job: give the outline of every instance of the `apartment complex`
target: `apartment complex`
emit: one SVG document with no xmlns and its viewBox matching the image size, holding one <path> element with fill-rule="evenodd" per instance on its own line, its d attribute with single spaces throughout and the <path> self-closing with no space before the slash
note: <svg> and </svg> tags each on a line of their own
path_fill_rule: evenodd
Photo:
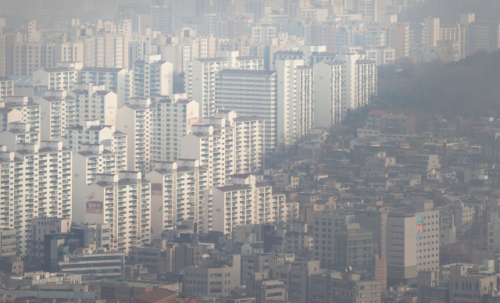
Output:
<svg viewBox="0 0 500 303">
<path fill-rule="evenodd" d="M 180 157 L 181 141 L 182 137 L 188 134 L 192 131 L 192 126 L 200 122 L 199 116 L 199 103 L 193 100 L 183 100 L 165 97 L 166 96 L 156 96 L 156 122 L 155 133 L 152 144 L 155 145 L 155 152 L 153 155 L 153 161 L 174 161 Z"/>
<path fill-rule="evenodd" d="M 171 96 L 173 93 L 173 67 L 171 62 L 161 61 L 138 61 L 134 63 L 133 74 L 133 94 L 134 98 L 153 98 L 157 96 Z"/>
<path fill-rule="evenodd" d="M 203 228 L 207 231 L 219 231 L 227 234 L 231 234 L 234 227 L 239 225 L 262 224 L 270 222 L 286 221 L 285 195 L 277 192 L 273 192 L 272 187 L 263 182 L 258 182 L 256 176 L 251 174 L 240 174 L 231 176 L 233 185 L 218 187 L 205 191 L 203 204 L 204 208 Z"/>
<path fill-rule="evenodd" d="M 4 100 L 6 96 L 13 96 L 14 94 L 14 81 L 7 77 L 0 77 L 0 100 Z"/>
<path fill-rule="evenodd" d="M 204 119 L 204 125 L 192 125 L 192 133 L 183 137 L 181 141 L 181 159 L 196 159 L 200 161 L 200 165 L 209 170 L 208 183 L 208 187 L 217 187 L 227 184 L 230 176 L 236 173 L 246 173 L 259 171 L 262 164 L 262 160 L 264 149 L 264 123 L 261 118 L 253 116 L 249 117 L 238 117 L 234 111 L 217 110 L 215 117 Z"/>
<path fill-rule="evenodd" d="M 146 179 L 150 181 L 152 186 L 151 207 L 152 229 L 158 231 L 162 231 L 166 229 L 171 229 L 186 222 L 183 221 L 192 222 L 198 222 L 203 216 L 203 191 L 208 188 L 208 172 L 206 168 L 200 166 L 198 160 L 179 160 L 176 162 L 154 162 L 152 171 L 146 175 Z"/>
<path fill-rule="evenodd" d="M 62 142 L 52 141 L 41 141 L 40 144 L 18 144 L 15 152 L 7 149 L 3 146 L 0 153 L 1 159 L 1 178 L 4 185 L 0 194 L 0 199 L 4 209 L 0 216 L 0 223 L 3 228 L 15 229 L 18 234 L 18 248 L 21 255 L 25 255 L 31 250 L 31 219 L 39 217 L 54 217 L 71 219 L 72 213 L 72 171 L 71 164 L 72 158 L 71 151 L 64 148 Z"/>
<path fill-rule="evenodd" d="M 129 100 L 129 104 L 117 110 L 117 121 L 116 128 L 127 136 L 127 170 L 132 171 L 140 171 L 147 174 L 151 169 L 151 164 L 155 151 L 155 146 L 153 142 L 154 131 L 156 123 L 156 105 L 148 98 L 133 98 Z"/>
<path fill-rule="evenodd" d="M 33 93 L 35 97 L 40 97 L 44 96 L 45 91 L 50 90 L 62 90 L 69 91 L 73 89 L 73 85 L 77 82 L 78 76 L 78 71 L 64 67 L 59 67 L 55 68 L 48 68 L 36 70 L 33 74 L 33 85 L 34 93 Z"/>
<path fill-rule="evenodd" d="M 363 60 L 358 54 L 339 54 L 334 61 L 328 62 L 321 62 L 314 65 L 314 119 L 316 127 L 328 127 L 333 124 L 339 123 L 345 115 L 348 109 L 354 109 L 369 104 L 371 97 L 377 93 L 377 75 L 375 62 Z"/>
<path fill-rule="evenodd" d="M 111 91 L 117 94 L 118 107 L 121 107 L 127 103 L 129 98 L 133 98 L 133 72 L 123 68 L 85 67 L 78 71 L 78 77 L 77 81 L 80 83 L 89 83 L 95 85 L 104 85 L 105 90 Z"/>
<path fill-rule="evenodd" d="M 65 129 L 70 127 L 76 125 L 77 121 L 76 110 L 76 101 L 74 97 L 70 95 L 64 90 L 49 90 L 44 92 L 44 96 L 35 100 L 40 106 L 40 132 L 42 140 L 55 140 L 64 135 Z"/>
<path fill-rule="evenodd" d="M 257 116 L 264 119 L 265 123 L 265 151 L 269 152 L 276 149 L 277 145 L 277 120 L 278 116 L 277 91 L 277 73 L 273 71 L 227 69 L 220 71 L 216 79 L 215 100 L 216 109 L 221 110 L 235 110 L 239 116 Z"/>
<path fill-rule="evenodd" d="M 312 68 L 304 65 L 304 60 L 300 59 L 298 60 L 275 60 L 275 67 L 277 71 L 277 100 L 278 125 L 277 129 L 278 143 L 287 146 L 293 145 L 314 126 L 314 81 Z"/>
<path fill-rule="evenodd" d="M 18 110 L 22 116 L 20 122 L 24 123 L 28 123 L 33 131 L 40 132 L 40 105 L 29 98 L 24 96 L 13 96 L 9 97 L 4 98 L 6 108 Z"/>
<path fill-rule="evenodd" d="M 79 83 L 74 85 L 74 89 L 67 94 L 75 99 L 75 114 L 76 116 L 75 123 L 82 125 L 88 120 L 98 120 L 100 124 L 114 126 L 116 125 L 117 103 L 117 96 L 114 92 L 105 90 L 105 85 L 97 86 L 90 84 L 81 84 Z"/>
<path fill-rule="evenodd" d="M 228 68 L 228 63 L 226 58 L 199 58 L 191 61 L 189 69 L 189 72 L 186 72 L 185 90 L 189 99 L 192 99 L 199 102 L 199 115 L 200 119 L 213 116 L 216 108 L 215 105 L 216 93 L 215 89 L 217 76 L 220 71 Z"/>
<path fill-rule="evenodd" d="M 111 249 L 118 251 L 127 253 L 131 248 L 141 246 L 149 243 L 151 238 L 151 185 L 149 181 L 143 180 L 141 172 L 120 172 L 117 174 L 95 174 L 95 182 L 87 186 L 85 196 L 80 199 L 74 206 L 74 221 L 98 224 L 110 224 L 111 234 Z"/>
</svg>

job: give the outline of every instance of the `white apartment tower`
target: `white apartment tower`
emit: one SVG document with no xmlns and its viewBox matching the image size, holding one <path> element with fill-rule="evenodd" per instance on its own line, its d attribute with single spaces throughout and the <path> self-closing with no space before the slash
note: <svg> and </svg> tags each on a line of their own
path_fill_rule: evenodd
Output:
<svg viewBox="0 0 500 303">
<path fill-rule="evenodd" d="M 63 90 L 50 90 L 45 92 L 45 96 L 35 100 L 40 106 L 40 114 L 41 118 L 40 125 L 41 140 L 55 140 L 64 135 L 64 129 L 76 125 L 75 98 L 67 94 L 67 91 Z"/>
<path fill-rule="evenodd" d="M 26 255 L 30 249 L 31 231 L 31 218 L 44 217 L 71 218 L 72 212 L 72 183 L 71 152 L 63 147 L 62 142 L 43 141 L 39 144 L 18 144 L 15 151 L 8 151 L 5 146 L 0 148 L 0 173 L 3 184 L 0 194 L 0 205 L 2 209 L 0 216 L 0 227 L 18 230 L 18 249 L 21 255 Z"/>
<path fill-rule="evenodd" d="M 277 96 L 278 100 L 277 105 L 277 119 L 278 125 L 277 129 L 278 143 L 285 146 L 289 146 L 297 142 L 306 133 L 313 127 L 314 123 L 313 108 L 314 104 L 313 99 L 314 95 L 313 80 L 313 69 L 308 66 L 304 66 L 304 60 L 300 59 L 296 60 L 276 60 L 275 65 L 277 72 Z"/>
<path fill-rule="evenodd" d="M 271 152 L 277 148 L 277 114 L 277 73 L 274 71 L 252 70 L 226 69 L 220 72 L 216 80 L 215 99 L 215 105 L 217 110 L 235 110 L 239 115 L 246 116 L 257 116 L 263 118 L 265 122 L 265 152 Z"/>
<path fill-rule="evenodd" d="M 193 100 L 180 100 L 157 95 L 156 100 L 156 110 L 157 120 L 153 143 L 156 152 L 153 156 L 153 161 L 173 161 L 179 158 L 181 144 L 181 138 L 191 132 L 192 126 L 199 123 L 199 103 Z"/>
<path fill-rule="evenodd" d="M 152 228 L 155 233 L 159 234 L 166 229 L 172 229 L 186 222 L 199 222 L 203 215 L 203 191 L 208 188 L 208 170 L 200 166 L 198 160 L 179 160 L 175 162 L 154 162 L 152 171 L 146 175 L 146 179 L 151 182 L 152 190 L 151 203 L 152 209 Z"/>
<path fill-rule="evenodd" d="M 115 154 L 108 150 L 104 149 L 104 146 L 99 144 L 95 145 L 87 145 L 82 145 L 80 151 L 73 154 L 73 205 L 84 205 L 86 201 L 85 198 L 86 188 L 91 184 L 96 183 L 96 174 L 117 174 L 117 163 Z M 73 218 L 78 218 L 81 209 L 74 208 Z"/>
<path fill-rule="evenodd" d="M 14 81 L 7 77 L 1 77 L 0 75 L 0 100 L 6 99 L 5 98 L 5 97 L 14 95 Z"/>
<path fill-rule="evenodd" d="M 62 67 L 59 68 L 52 68 L 40 69 L 33 73 L 33 80 L 34 96 L 37 97 L 43 96 L 45 91 L 50 90 L 72 90 L 74 85 L 77 81 L 78 71 Z"/>
<path fill-rule="evenodd" d="M 142 174 L 139 172 L 121 172 L 118 174 L 96 174 L 96 182 L 86 187 L 85 202 L 81 203 L 75 204 L 75 216 L 74 221 L 101 224 L 111 224 L 111 235 L 112 249 L 122 252 L 128 253 L 131 248 L 138 247 L 149 243 L 151 238 L 151 185 L 149 181 L 142 179 Z"/>
<path fill-rule="evenodd" d="M 86 67 L 78 71 L 78 82 L 83 83 L 88 83 L 96 85 L 104 85 L 106 90 L 110 90 L 117 94 L 118 102 L 118 107 L 122 107 L 133 95 L 133 72 L 123 68 L 104 68 Z"/>
<path fill-rule="evenodd" d="M 147 174 L 151 169 L 151 164 L 155 150 L 153 143 L 154 132 L 156 121 L 156 106 L 150 99 L 134 98 L 129 100 L 129 104 L 119 109 L 117 113 L 117 124 L 116 129 L 126 134 L 127 138 L 127 170 L 132 171 L 140 171 Z"/>
<path fill-rule="evenodd" d="M 105 89 L 104 85 L 97 86 L 95 85 L 84 83 L 77 83 L 72 91 L 68 92 L 68 95 L 75 99 L 76 123 L 82 125 L 88 120 L 97 120 L 104 125 L 116 125 L 117 103 L 117 95 L 113 92 Z"/>
<path fill-rule="evenodd" d="M 208 183 L 208 188 L 226 185 L 229 181 L 229 177 L 236 173 L 246 173 L 259 171 L 261 167 L 264 144 L 264 124 L 262 119 L 254 116 L 248 117 L 237 117 L 235 111 L 227 111 L 219 110 L 215 118 L 209 118 L 205 119 L 205 125 L 192 125 L 192 133 L 182 138 L 181 143 L 181 159 L 195 159 L 200 160 L 200 165 L 209 170 Z"/>
<path fill-rule="evenodd" d="M 17 122 L 10 122 L 7 126 L 7 130 L 0 133 L 0 141 L 4 147 L 5 145 L 8 150 L 15 150 L 18 144 L 40 144 L 39 132 L 31 128 L 29 123 Z"/>
<path fill-rule="evenodd" d="M 425 45 L 430 48 L 435 47 L 437 46 L 437 42 L 441 39 L 440 34 L 441 36 L 440 23 L 440 18 L 429 17 L 424 19 L 425 39 Z"/>
<path fill-rule="evenodd" d="M 269 186 L 266 182 L 257 182 L 257 176 L 252 174 L 239 174 L 231 176 L 233 185 L 217 187 L 205 191 L 203 206 L 204 206 L 204 219 L 201 225 L 203 230 L 208 231 L 219 231 L 225 234 L 231 234 L 234 227 L 240 225 L 263 224 L 273 222 L 286 221 L 285 195 L 278 192 L 273 192 L 272 186 Z"/>
<path fill-rule="evenodd" d="M 65 129 L 65 136 L 61 139 L 66 147 L 75 153 L 87 148 L 86 146 L 90 145 L 94 146 L 101 145 L 107 150 L 115 153 L 116 161 L 117 171 L 122 171 L 127 170 L 127 155 L 126 134 L 116 130 L 114 126 L 103 125 L 97 120 L 87 120 L 82 124 L 73 126 Z"/>
<path fill-rule="evenodd" d="M 38 132 L 40 131 L 40 106 L 38 103 L 34 102 L 29 98 L 24 96 L 14 96 L 10 97 L 7 97 L 4 99 L 6 108 L 10 108 L 15 109 L 21 112 L 22 116 L 21 122 L 30 124 L 30 128 Z"/>
<path fill-rule="evenodd" d="M 173 68 L 172 63 L 164 61 L 149 62 L 141 61 L 134 62 L 133 79 L 133 86 L 134 84 L 133 93 L 135 98 L 152 98 L 159 95 L 165 96 L 166 95 L 170 96 L 173 92 Z"/>
<path fill-rule="evenodd" d="M 216 80 L 220 71 L 227 68 L 228 63 L 226 58 L 206 58 L 202 59 L 196 59 L 191 61 L 190 67 L 185 83 L 185 91 L 189 98 L 199 102 L 200 110 L 200 114 L 199 115 L 200 119 L 213 116 L 215 113 L 215 92 Z"/>
<path fill-rule="evenodd" d="M 355 109 L 369 104 L 371 97 L 377 93 L 377 74 L 376 63 L 373 61 L 363 60 L 359 54 L 339 54 L 334 62 L 322 62 L 314 65 L 314 119 L 316 127 L 328 127 L 341 121 L 349 109 Z"/>
</svg>

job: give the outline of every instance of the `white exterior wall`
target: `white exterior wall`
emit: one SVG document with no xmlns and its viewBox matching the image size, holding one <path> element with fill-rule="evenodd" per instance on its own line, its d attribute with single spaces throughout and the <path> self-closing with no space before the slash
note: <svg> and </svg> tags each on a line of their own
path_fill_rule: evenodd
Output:
<svg viewBox="0 0 500 303">
<path fill-rule="evenodd" d="M 163 96 L 172 95 L 173 91 L 173 66 L 171 62 L 159 61 L 151 63 L 147 63 L 142 61 L 134 63 L 133 82 L 134 87 L 133 92 L 135 98 L 152 98 L 159 95 Z"/>
<path fill-rule="evenodd" d="M 179 158 L 181 146 L 181 141 L 182 137 L 190 133 L 192 126 L 199 123 L 199 106 L 198 102 L 191 100 L 184 100 L 160 99 L 157 98 L 156 107 L 157 105 L 157 121 L 154 139 L 153 143 L 156 147 L 156 152 L 153 156 L 154 161 L 173 161 Z"/>
<path fill-rule="evenodd" d="M 225 58 L 211 58 L 207 59 L 196 59 L 191 61 L 189 72 L 186 71 L 187 75 L 185 83 L 185 91 L 188 95 L 188 98 L 199 102 L 200 106 L 200 112 L 199 117 L 202 118 L 214 116 L 215 110 L 215 82 L 219 72 L 228 67 L 228 63 Z"/>
<path fill-rule="evenodd" d="M 78 82 L 90 83 L 96 85 L 104 85 L 106 90 L 110 90 L 117 94 L 118 107 L 121 107 L 127 103 L 129 98 L 133 97 L 133 85 L 129 82 L 133 81 L 133 71 L 129 71 L 125 69 L 90 68 L 84 68 L 78 72 Z"/>
<path fill-rule="evenodd" d="M 288 146 L 297 142 L 314 124 L 313 120 L 313 71 L 310 67 L 304 66 L 304 60 L 301 59 L 297 60 L 276 60 L 275 65 L 277 70 L 278 80 L 278 143 Z"/>
<path fill-rule="evenodd" d="M 76 70 L 70 70 L 66 68 L 49 68 L 38 70 L 33 73 L 33 83 L 35 90 L 35 96 L 37 96 L 36 91 L 36 86 L 43 86 L 47 90 L 72 90 L 74 85 L 77 81 L 78 75 Z"/>
<path fill-rule="evenodd" d="M 113 249 L 123 252 L 128 253 L 131 248 L 141 246 L 149 243 L 151 238 L 151 185 L 149 181 L 142 180 L 142 174 L 139 172 L 123 172 L 118 175 L 96 175 L 96 182 L 86 187 L 85 202 L 74 206 L 80 212 L 84 213 L 85 218 L 84 222 L 102 224 L 108 223 L 111 225 L 112 245 Z"/>
<path fill-rule="evenodd" d="M 72 182 L 71 151 L 64 149 L 61 142 L 52 142 L 42 141 L 40 145 L 18 144 L 16 152 L 8 151 L 4 147 L 0 152 L 0 174 L 3 185 L 0 191 L 0 203 L 10 206 L 0 214 L 0 227 L 18 230 L 18 248 L 21 255 L 25 255 L 29 252 L 31 237 L 31 219 L 37 217 L 54 217 L 71 219 L 72 211 Z"/>
<path fill-rule="evenodd" d="M 64 129 L 75 125 L 76 120 L 75 109 L 75 98 L 66 95 L 66 91 L 46 91 L 45 96 L 35 100 L 40 106 L 40 114 L 41 118 L 40 123 L 41 140 L 55 140 L 59 137 L 64 135 Z"/>
<path fill-rule="evenodd" d="M 6 102 L 8 107 L 19 110 L 22 114 L 22 118 L 20 121 L 24 123 L 29 123 L 31 128 L 38 132 L 40 131 L 40 106 L 39 104 L 29 100 L 29 98 L 24 96 L 14 96 L 12 97 L 5 97 L 4 101 Z"/>
<path fill-rule="evenodd" d="M 152 137 L 156 116 L 156 109 L 151 104 L 150 99 L 130 99 L 130 105 L 118 109 L 117 118 L 117 129 L 127 135 L 127 170 L 132 171 L 141 171 L 145 174 L 151 170 L 151 163 L 155 149 L 152 143 Z"/>
<path fill-rule="evenodd" d="M 207 188 L 207 170 L 199 166 L 198 160 L 182 160 L 177 162 L 155 162 L 153 171 L 148 173 L 146 177 L 152 184 L 152 227 L 156 235 L 167 229 L 172 229 L 186 221 L 190 221 L 199 222 L 203 216 L 203 190 Z"/>
<path fill-rule="evenodd" d="M 105 91 L 105 86 L 94 86 L 90 84 L 77 84 L 77 88 L 67 94 L 75 99 L 76 119 L 76 124 L 83 125 L 88 120 L 98 120 L 100 124 L 114 126 L 116 125 L 117 103 L 117 95 L 111 91 Z"/>
<path fill-rule="evenodd" d="M 327 128 L 334 124 L 339 123 L 346 109 L 345 102 L 345 96 L 342 90 L 343 86 L 342 83 L 345 78 L 345 74 L 343 65 L 338 63 L 322 62 L 314 65 L 314 117 L 315 127 L 320 127 Z"/>
<path fill-rule="evenodd" d="M 217 110 L 234 110 L 240 116 L 257 116 L 265 120 L 265 151 L 270 152 L 276 149 L 277 145 L 277 79 L 276 72 L 262 71 L 253 71 L 225 70 L 220 72 L 216 82 L 216 106 Z"/>
</svg>

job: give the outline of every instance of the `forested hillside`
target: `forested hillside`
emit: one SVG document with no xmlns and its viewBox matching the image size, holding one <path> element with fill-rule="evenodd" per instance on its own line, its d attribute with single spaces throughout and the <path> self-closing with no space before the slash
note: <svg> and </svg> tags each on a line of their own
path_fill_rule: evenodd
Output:
<svg viewBox="0 0 500 303">
<path fill-rule="evenodd" d="M 379 108 L 409 110 L 413 109 L 433 112 L 451 118 L 458 116 L 467 117 L 486 115 L 495 116 L 500 113 L 500 51 L 492 53 L 481 52 L 468 57 L 457 62 L 445 63 L 436 61 L 419 65 L 407 61 L 391 66 L 383 66 L 379 68 L 379 94 L 373 101 L 373 105 Z"/>
</svg>

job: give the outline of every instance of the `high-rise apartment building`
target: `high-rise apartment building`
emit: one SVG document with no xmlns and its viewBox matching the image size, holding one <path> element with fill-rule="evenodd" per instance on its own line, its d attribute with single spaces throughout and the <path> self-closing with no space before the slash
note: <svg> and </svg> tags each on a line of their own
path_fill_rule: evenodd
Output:
<svg viewBox="0 0 500 303">
<path fill-rule="evenodd" d="M 408 57 L 410 53 L 410 23 L 405 23 L 400 22 L 398 23 L 393 23 L 388 26 L 386 38 L 387 38 L 387 45 L 393 47 L 395 51 L 395 59 L 404 57 Z"/>
<path fill-rule="evenodd" d="M 68 91 L 73 89 L 73 85 L 77 82 L 78 76 L 77 78 L 78 72 L 74 70 L 63 67 L 58 68 L 47 68 L 38 70 L 33 73 L 33 82 L 34 96 L 39 97 L 43 96 L 45 91 L 50 90 L 64 90 Z"/>
<path fill-rule="evenodd" d="M 424 19 L 425 39 L 425 45 L 429 48 L 435 47 L 437 46 L 437 42 L 441 39 L 440 20 L 439 18 L 429 17 Z"/>
<path fill-rule="evenodd" d="M 158 31 L 165 35 L 172 34 L 174 29 L 173 24 L 172 7 L 168 6 L 161 6 L 155 5 L 157 6 L 151 6 L 151 31 Z"/>
<path fill-rule="evenodd" d="M 143 61 L 138 61 L 134 63 L 133 76 L 133 94 L 135 98 L 153 98 L 158 95 L 165 96 L 171 96 L 173 92 L 173 68 L 172 63 L 164 61 L 149 62 Z"/>
<path fill-rule="evenodd" d="M 131 248 L 141 246 L 149 243 L 151 238 L 151 185 L 149 181 L 142 179 L 142 174 L 139 172 L 132 172 L 129 171 L 116 174 L 96 174 L 96 182 L 86 187 L 86 191 L 83 203 L 75 203 L 74 221 L 101 224 L 109 223 L 111 226 L 111 242 L 112 249 L 127 253 Z"/>
<path fill-rule="evenodd" d="M 234 111 L 227 111 L 219 110 L 216 117 L 205 119 L 205 125 L 193 125 L 191 134 L 183 137 L 181 141 L 181 159 L 196 159 L 200 161 L 200 165 L 209 170 L 208 183 L 208 188 L 222 186 L 228 183 L 230 176 L 236 173 L 246 173 L 260 171 L 264 149 L 264 123 L 262 119 L 254 116 L 246 117 L 238 117 Z"/>
<path fill-rule="evenodd" d="M 5 97 L 14 95 L 14 81 L 7 77 L 0 77 L 0 100 L 6 99 L 5 98 Z"/>
<path fill-rule="evenodd" d="M 23 116 L 21 111 L 17 109 L 13 108 L 6 108 L 5 106 L 5 102 L 1 101 L 0 102 L 0 131 L 2 132 L 8 130 L 9 124 L 13 122 L 17 122 L 21 121 Z"/>
<path fill-rule="evenodd" d="M 6 146 L 8 150 L 15 150 L 18 143 L 36 144 L 40 144 L 39 136 L 39 132 L 30 128 L 30 126 L 28 123 L 16 122 L 8 123 L 7 130 L 0 132 L 0 142 L 2 142 L 2 145 Z"/>
<path fill-rule="evenodd" d="M 82 125 L 88 120 L 98 120 L 100 124 L 114 126 L 116 125 L 117 103 L 117 95 L 113 92 L 105 89 L 104 85 L 97 86 L 95 85 L 84 83 L 77 83 L 72 91 L 68 92 L 68 95 L 75 99 L 75 112 L 76 114 L 75 123 Z"/>
<path fill-rule="evenodd" d="M 156 106 L 150 99 L 140 98 L 133 98 L 129 100 L 129 104 L 117 110 L 117 129 L 127 135 L 127 170 L 132 171 L 140 171 L 145 174 L 151 170 L 151 163 L 155 150 L 153 143 L 154 132 L 156 121 Z"/>
<path fill-rule="evenodd" d="M 71 164 L 72 158 L 71 151 L 64 148 L 62 142 L 52 141 L 43 141 L 38 144 L 18 144 L 15 151 L 7 150 L 4 145 L 0 151 L 1 165 L 0 163 L 1 179 L 7 181 L 0 192 L 0 202 L 4 210 L 0 215 L 0 226 L 4 228 L 16 229 L 18 233 L 19 252 L 23 255 L 27 254 L 31 248 L 31 219 L 39 217 L 54 217 L 71 219 L 72 211 L 72 171 Z"/>
<path fill-rule="evenodd" d="M 65 129 L 65 134 L 62 140 L 67 148 L 71 150 L 75 153 L 90 146 L 95 146 L 102 145 L 106 150 L 114 153 L 116 158 L 116 171 L 122 171 L 127 170 L 127 155 L 126 134 L 116 130 L 115 126 L 103 125 L 97 120 L 88 120 L 81 124 L 76 125 Z"/>
<path fill-rule="evenodd" d="M 447 40 L 456 41 L 458 48 L 458 58 L 464 58 L 469 52 L 469 28 L 458 24 L 454 26 L 443 26 L 440 28 L 441 32 L 440 37 L 441 40 Z"/>
<path fill-rule="evenodd" d="M 106 90 L 112 91 L 117 94 L 118 102 L 118 108 L 121 107 L 127 103 L 129 98 L 133 97 L 133 72 L 123 68 L 106 68 L 86 67 L 78 71 L 78 82 L 85 83 L 89 83 L 95 85 L 104 85 Z"/>
<path fill-rule="evenodd" d="M 315 65 L 314 70 L 314 119 L 316 127 L 328 127 L 333 124 L 338 123 L 342 120 L 348 109 L 352 110 L 369 104 L 371 97 L 377 93 L 377 75 L 376 62 L 364 60 L 357 54 L 339 54 L 335 62 L 322 62 Z"/>
<path fill-rule="evenodd" d="M 182 100 L 166 97 L 168 96 L 156 96 L 156 122 L 155 133 L 153 137 L 153 145 L 155 145 L 155 152 L 153 155 L 153 161 L 173 161 L 179 158 L 182 137 L 188 134 L 192 131 L 192 126 L 200 122 L 199 116 L 199 103 L 193 100 Z"/>
<path fill-rule="evenodd" d="M 77 41 L 73 42 L 59 41 L 49 41 L 45 42 L 35 41 L 23 41 L 23 36 L 19 34 L 12 37 L 13 41 L 8 47 L 12 47 L 12 52 L 9 52 L 7 59 L 12 61 L 12 74 L 17 75 L 30 75 L 40 69 L 53 68 L 60 62 L 83 62 L 83 43 Z"/>
<path fill-rule="evenodd" d="M 74 175 L 73 180 L 73 199 L 74 203 L 85 203 L 84 199 L 85 195 L 86 186 L 96 182 L 96 174 L 117 174 L 117 162 L 115 153 L 105 149 L 103 145 L 97 144 L 95 145 L 82 145 L 80 150 L 73 154 L 73 171 Z"/>
<path fill-rule="evenodd" d="M 220 71 L 228 68 L 228 62 L 226 58 L 201 58 L 192 60 L 190 64 L 189 72 L 186 72 L 185 91 L 189 98 L 199 102 L 199 115 L 200 119 L 213 116 L 215 113 L 215 109 L 216 89 L 215 89 L 217 77 Z"/>
<path fill-rule="evenodd" d="M 500 22 L 483 22 L 478 21 L 470 23 L 469 28 L 469 54 L 484 50 L 489 51 L 494 51 L 500 48 Z"/>
<path fill-rule="evenodd" d="M 278 126 L 277 128 L 278 144 L 286 146 L 292 145 L 300 140 L 301 136 L 308 132 L 314 125 L 314 105 L 313 68 L 304 65 L 304 60 L 301 59 L 297 60 L 275 60 L 275 66 L 277 73 L 277 122 Z"/>
<path fill-rule="evenodd" d="M 277 81 L 277 73 L 273 71 L 247 70 L 225 69 L 220 72 L 216 80 L 215 97 L 215 105 L 217 110 L 234 110 L 239 115 L 251 116 L 254 115 L 263 118 L 265 122 L 265 152 L 270 152 L 276 149 L 277 145 Z"/>
<path fill-rule="evenodd" d="M 251 174 L 240 174 L 232 176 L 232 185 L 217 187 L 205 191 L 203 204 L 204 208 L 203 231 L 219 231 L 225 234 L 231 234 L 234 227 L 240 225 L 263 224 L 273 222 L 286 221 L 285 195 L 281 193 L 273 191 L 272 187 L 264 182 L 258 182 L 256 176 Z"/>
<path fill-rule="evenodd" d="M 154 162 L 152 171 L 146 175 L 146 179 L 151 182 L 152 190 L 152 229 L 158 234 L 167 229 L 172 229 L 186 222 L 199 222 L 203 215 L 203 191 L 208 188 L 208 173 L 207 169 L 200 166 L 198 160 L 179 160 L 176 162 Z"/>
<path fill-rule="evenodd" d="M 49 90 L 45 92 L 45 96 L 35 100 L 40 106 L 40 115 L 41 119 L 40 124 L 40 132 L 42 140 L 55 140 L 64 135 L 64 129 L 76 125 L 75 98 L 67 94 L 67 91 L 63 90 Z"/>
<path fill-rule="evenodd" d="M 15 109 L 20 112 L 22 117 L 20 121 L 23 123 L 28 123 L 30 126 L 30 128 L 37 132 L 40 132 L 40 105 L 29 98 L 24 96 L 15 96 L 11 97 L 5 97 L 4 101 L 5 101 L 5 108 Z"/>
</svg>

